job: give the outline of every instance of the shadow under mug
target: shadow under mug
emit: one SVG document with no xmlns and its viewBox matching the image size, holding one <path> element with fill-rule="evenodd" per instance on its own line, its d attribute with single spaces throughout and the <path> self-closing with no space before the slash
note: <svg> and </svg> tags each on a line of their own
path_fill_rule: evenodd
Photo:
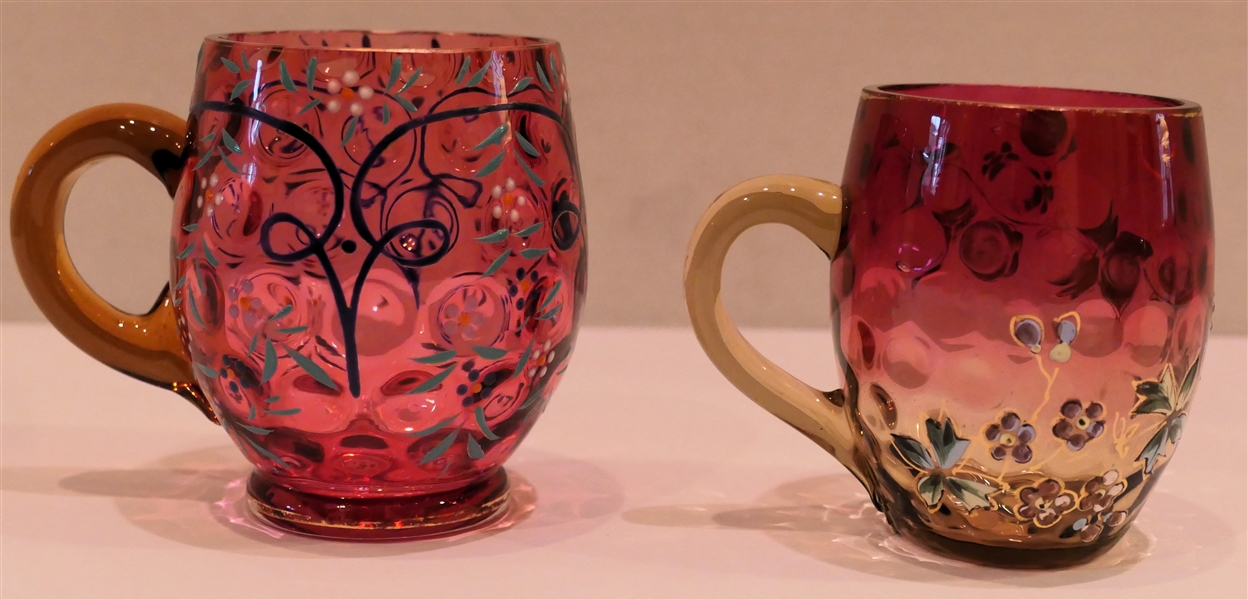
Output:
<svg viewBox="0 0 1248 600">
<path fill-rule="evenodd" d="M 1134 519 L 1182 435 L 1212 312 L 1212 219 L 1204 130 L 1200 107 L 1192 102 L 1121 93 L 1007 86 L 925 84 L 868 87 L 861 96 L 841 186 L 805 177 L 778 175 L 749 180 L 721 194 L 703 217 L 693 237 L 685 269 L 686 300 L 698 338 L 715 365 L 742 392 L 833 454 L 858 478 L 897 531 L 935 551 L 982 564 L 1027 568 L 1054 567 L 1084 562 L 1110 549 Z M 785 223 L 804 234 L 831 258 L 832 323 L 845 389 L 828 392 L 812 389 L 767 360 L 744 340 L 719 302 L 722 262 L 738 234 L 760 223 Z"/>
<path fill-rule="evenodd" d="M 88 109 L 55 126 L 31 152 L 18 179 L 12 207 L 15 259 L 34 300 L 60 332 L 91 356 L 124 373 L 178 393 L 220 424 L 257 469 L 249 482 L 250 507 L 263 518 L 301 533 L 348 539 L 427 537 L 483 524 L 506 511 L 507 481 L 502 466 L 534 424 L 561 378 L 572 350 L 587 283 L 583 208 L 564 60 L 557 42 L 521 37 L 456 33 L 335 31 L 291 31 L 210 35 L 201 46 L 189 121 L 142 105 L 116 104 Z M 174 200 L 170 282 L 149 314 L 131 316 L 112 307 L 87 287 L 72 265 L 62 235 L 65 201 L 76 177 L 87 165 L 112 154 L 132 159 L 162 180 Z"/>
</svg>

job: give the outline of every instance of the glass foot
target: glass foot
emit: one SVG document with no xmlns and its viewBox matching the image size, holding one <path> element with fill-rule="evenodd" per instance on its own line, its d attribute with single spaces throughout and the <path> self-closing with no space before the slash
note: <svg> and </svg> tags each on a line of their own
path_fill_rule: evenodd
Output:
<svg viewBox="0 0 1248 600">
<path fill-rule="evenodd" d="M 253 473 L 248 483 L 248 505 L 252 512 L 261 519 L 284 530 L 304 535 L 350 541 L 412 540 L 444 537 L 485 526 L 505 514 L 509 499 L 507 475 L 501 467 L 490 477 L 459 489 L 419 496 L 356 499 L 331 497 L 309 494 L 274 482 L 258 473 Z"/>
</svg>

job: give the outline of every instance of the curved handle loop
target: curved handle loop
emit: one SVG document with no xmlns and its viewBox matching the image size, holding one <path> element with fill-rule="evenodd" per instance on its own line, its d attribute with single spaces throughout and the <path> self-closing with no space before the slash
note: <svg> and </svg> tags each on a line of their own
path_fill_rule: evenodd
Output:
<svg viewBox="0 0 1248 600">
<path fill-rule="evenodd" d="M 195 382 L 180 340 L 177 315 L 165 287 L 152 310 L 140 316 L 122 312 L 97 295 L 75 270 L 64 241 L 63 228 L 66 201 L 76 179 L 92 164 L 110 156 L 124 156 L 158 177 L 172 196 L 176 191 L 181 171 L 186 121 L 165 111 L 138 104 L 108 104 L 81 111 L 56 125 L 32 149 L 19 174 L 12 203 L 11 222 L 14 256 L 21 275 L 37 306 L 61 333 L 84 352 L 111 367 L 146 382 L 172 390 L 190 401 L 215 422 L 217 418 Z"/>
<path fill-rule="evenodd" d="M 767 359 L 745 340 L 724 309 L 720 297 L 723 262 L 731 245 L 741 233 L 753 226 L 765 223 L 779 223 L 793 227 L 819 246 L 829 257 L 834 256 L 841 229 L 842 198 L 840 187 L 825 181 L 794 175 L 770 175 L 745 181 L 723 193 L 704 214 L 694 233 L 685 265 L 685 295 L 694 330 L 704 350 L 721 373 L 740 390 L 762 407 L 803 433 L 836 457 L 861 481 L 870 487 L 859 462 L 853 459 L 853 432 L 845 412 L 843 391 L 822 392 L 802 382 Z"/>
</svg>

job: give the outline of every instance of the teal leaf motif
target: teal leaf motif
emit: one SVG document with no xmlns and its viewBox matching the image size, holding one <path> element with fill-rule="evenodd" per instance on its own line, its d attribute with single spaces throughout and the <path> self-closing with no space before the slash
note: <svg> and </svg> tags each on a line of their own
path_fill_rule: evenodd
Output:
<svg viewBox="0 0 1248 600">
<path fill-rule="evenodd" d="M 395 57 L 392 62 L 390 73 L 387 85 L 385 89 L 385 92 L 389 93 L 397 82 L 401 71 L 401 60 L 399 57 Z"/>
<path fill-rule="evenodd" d="M 268 322 L 276 321 L 290 314 L 293 310 L 293 304 L 287 304 L 280 309 L 270 317 L 269 316 Z"/>
<path fill-rule="evenodd" d="M 558 77 L 554 54 L 553 53 L 548 55 L 548 63 L 550 71 L 550 78 L 552 82 L 557 84 Z"/>
<path fill-rule="evenodd" d="M 939 503 L 943 496 L 944 480 L 943 476 L 939 474 L 932 474 L 920 478 L 917 483 L 917 489 L 920 496 L 929 508 L 935 508 Z"/>
<path fill-rule="evenodd" d="M 487 277 L 495 273 L 500 269 L 511 254 L 511 250 L 509 248 L 493 262 L 482 275 L 482 277 Z"/>
<path fill-rule="evenodd" d="M 217 378 L 219 375 L 218 371 L 208 366 L 201 363 L 195 363 L 196 368 L 199 370 L 205 375 L 211 378 Z"/>
<path fill-rule="evenodd" d="M 549 311 L 536 318 L 541 321 L 549 320 L 555 317 L 558 313 L 562 307 L 562 302 L 558 305 L 557 305 Z"/>
<path fill-rule="evenodd" d="M 409 89 L 417 80 L 421 75 L 423 69 L 418 67 L 417 69 L 402 87 L 398 90 L 397 94 L 401 94 Z"/>
<path fill-rule="evenodd" d="M 265 356 L 262 374 L 261 373 L 261 384 L 268 382 L 276 372 L 278 358 L 276 350 L 271 339 L 266 337 L 265 344 Z"/>
<path fill-rule="evenodd" d="M 504 156 L 504 152 L 500 152 L 499 154 L 485 164 L 481 168 L 473 177 L 479 179 L 484 177 L 495 171 L 500 166 Z"/>
<path fill-rule="evenodd" d="M 242 174 L 241 170 L 231 162 L 225 152 L 224 148 L 219 148 L 219 154 L 224 162 L 228 169 L 236 174 Z"/>
<path fill-rule="evenodd" d="M 321 99 L 315 98 L 303 106 L 296 114 L 302 114 L 307 111 L 315 107 L 321 103 Z"/>
<path fill-rule="evenodd" d="M 524 238 L 529 236 L 538 231 L 543 227 L 543 223 L 539 222 L 512 234 L 516 237 Z"/>
<path fill-rule="evenodd" d="M 262 436 L 272 432 L 272 430 L 253 426 L 244 423 L 240 423 L 239 426 L 248 431 L 255 434 Z"/>
<path fill-rule="evenodd" d="M 265 403 L 274 403 L 280 401 L 280 396 L 271 396 L 265 399 L 264 400 Z"/>
<path fill-rule="evenodd" d="M 425 429 L 409 433 L 409 437 L 423 437 L 439 431 L 448 425 L 457 418 L 453 416 L 445 419 L 432 426 Z"/>
<path fill-rule="evenodd" d="M 284 59 L 279 59 L 279 76 L 282 84 L 285 89 L 290 92 L 296 92 L 297 88 L 289 73 Z"/>
<path fill-rule="evenodd" d="M 232 61 L 225 57 L 221 57 L 221 60 L 226 69 L 232 73 L 236 74 L 240 74 L 240 69 L 238 65 Z"/>
<path fill-rule="evenodd" d="M 423 357 L 411 359 L 413 361 L 419 364 L 431 365 L 444 363 L 452 359 L 456 356 L 456 352 L 453 350 L 447 350 Z"/>
<path fill-rule="evenodd" d="M 307 326 L 295 326 L 297 327 L 281 328 L 277 329 L 276 332 L 284 335 L 300 333 L 308 330 L 310 328 Z"/>
<path fill-rule="evenodd" d="M 198 226 L 195 222 L 187 225 L 182 228 L 185 232 L 193 232 L 197 230 Z"/>
<path fill-rule="evenodd" d="M 202 154 L 199 160 L 193 169 L 197 170 L 201 168 L 210 160 L 213 155 L 213 151 L 209 151 Z"/>
<path fill-rule="evenodd" d="M 235 139 L 226 130 L 222 130 L 222 142 L 230 151 L 236 154 L 242 153 L 242 149 Z"/>
<path fill-rule="evenodd" d="M 1167 414 L 1171 412 L 1173 408 L 1170 399 L 1160 384 L 1155 381 L 1142 381 L 1136 384 L 1135 391 L 1140 400 L 1132 410 L 1132 415 L 1138 415 L 1154 413 Z"/>
<path fill-rule="evenodd" d="M 471 149 L 475 150 L 479 150 L 489 146 L 500 142 L 508 129 L 508 124 L 503 124 L 492 132 L 492 133 Z"/>
<path fill-rule="evenodd" d="M 522 373 L 529 359 L 535 339 L 531 339 L 525 350 L 523 352 L 514 370 L 515 373 Z"/>
<path fill-rule="evenodd" d="M 1164 456 L 1164 449 L 1166 441 L 1169 435 L 1169 427 L 1167 423 L 1163 423 L 1155 435 L 1147 443 L 1135 460 L 1145 462 L 1144 473 L 1151 474 L 1156 464 L 1156 460 L 1159 455 Z"/>
<path fill-rule="evenodd" d="M 532 77 L 528 77 L 526 76 L 518 81 L 517 83 L 509 93 L 509 95 L 513 95 L 525 89 L 530 85 L 532 81 Z"/>
<path fill-rule="evenodd" d="M 477 425 L 483 436 L 491 440 L 498 440 L 499 438 L 489 427 L 484 413 L 484 409 L 482 406 L 478 406 L 475 411 L 475 414 Z"/>
<path fill-rule="evenodd" d="M 347 130 L 340 145 L 342 147 L 346 145 L 354 135 L 359 117 L 354 115 L 348 122 Z"/>
<path fill-rule="evenodd" d="M 188 293 L 187 296 L 191 310 L 193 316 L 200 326 L 205 326 L 205 323 L 202 318 L 197 308 L 197 305 L 194 298 L 194 295 Z"/>
<path fill-rule="evenodd" d="M 325 371 L 306 356 L 289 346 L 282 344 L 283 349 L 287 352 L 287 355 L 295 361 L 297 365 L 319 382 L 328 387 L 336 391 L 340 388 Z"/>
<path fill-rule="evenodd" d="M 496 243 L 505 240 L 510 234 L 509 230 L 505 228 L 497 230 L 496 232 L 481 237 L 475 238 L 476 241 L 486 243 Z"/>
<path fill-rule="evenodd" d="M 439 386 L 451 373 L 454 369 L 456 365 L 452 364 L 439 373 L 418 386 L 412 389 L 408 394 L 424 393 L 432 390 Z"/>
<path fill-rule="evenodd" d="M 248 350 L 249 355 L 254 353 L 257 347 L 260 335 L 258 331 L 253 337 L 253 338 L 249 345 Z"/>
<path fill-rule="evenodd" d="M 196 281 L 198 288 L 202 292 L 205 288 L 199 263 L 194 263 L 194 272 L 196 277 Z"/>
<path fill-rule="evenodd" d="M 184 286 L 187 280 L 187 275 L 183 274 L 176 284 L 174 288 L 175 291 L 181 290 Z"/>
<path fill-rule="evenodd" d="M 935 464 L 932 460 L 930 455 L 924 446 L 913 438 L 896 434 L 892 434 L 894 447 L 897 449 L 904 459 L 912 465 L 922 470 L 930 470 L 934 468 Z"/>
<path fill-rule="evenodd" d="M 969 445 L 969 440 L 958 438 L 951 420 L 947 418 L 942 425 L 931 419 L 926 420 L 926 426 L 930 443 L 935 451 L 937 463 L 942 469 L 951 469 L 963 455 Z"/>
<path fill-rule="evenodd" d="M 201 137 L 200 141 L 205 143 L 210 142 L 215 139 L 216 133 L 215 131 L 210 132 L 202 138 Z"/>
<path fill-rule="evenodd" d="M 382 104 L 382 121 L 383 125 L 388 124 L 391 116 L 388 104 Z"/>
<path fill-rule="evenodd" d="M 396 95 L 394 98 L 407 112 L 412 113 L 417 112 L 417 109 L 411 102 L 404 98 Z"/>
<path fill-rule="evenodd" d="M 473 76 L 467 83 L 467 86 L 471 87 L 479 84 L 483 79 L 486 73 L 493 62 L 492 58 L 491 60 L 486 62 Z"/>
<path fill-rule="evenodd" d="M 475 460 L 482 458 L 485 455 L 478 441 L 469 434 L 467 437 L 467 453 L 469 457 Z"/>
<path fill-rule="evenodd" d="M 240 51 L 240 59 L 239 64 L 243 71 L 249 71 L 251 70 L 249 66 L 247 56 L 245 51 Z"/>
<path fill-rule="evenodd" d="M 562 280 L 558 280 L 547 294 L 546 298 L 537 310 L 540 312 L 546 308 L 557 296 L 557 294 L 560 290 L 562 285 Z"/>
<path fill-rule="evenodd" d="M 1180 387 L 1179 394 L 1181 399 L 1180 403 L 1186 405 L 1186 399 L 1190 397 L 1190 393 L 1196 382 L 1201 361 L 1203 357 L 1203 351 L 1189 368 Z"/>
<path fill-rule="evenodd" d="M 248 437 L 240 434 L 241 437 L 258 452 L 263 456 L 277 463 L 284 468 L 290 469 L 290 467 L 284 460 L 261 446 L 259 444 Z"/>
<path fill-rule="evenodd" d="M 549 252 L 549 248 L 526 248 L 519 253 L 525 259 L 531 260 L 542 257 Z"/>
<path fill-rule="evenodd" d="M 254 420 L 256 417 L 256 408 L 254 404 L 249 406 L 249 413 L 247 419 L 250 420 Z"/>
<path fill-rule="evenodd" d="M 451 446 L 454 442 L 458 434 L 458 430 L 451 433 L 425 455 L 418 464 L 426 464 L 435 460 L 442 456 Z"/>
<path fill-rule="evenodd" d="M 178 296 L 174 299 L 173 303 L 174 307 L 179 307 L 182 300 L 182 296 Z"/>
<path fill-rule="evenodd" d="M 533 389 L 533 390 L 519 408 L 520 409 L 525 409 L 531 405 L 539 399 L 544 391 L 545 384 L 544 384 Z"/>
<path fill-rule="evenodd" d="M 523 150 L 532 157 L 536 157 L 540 156 L 538 151 L 518 130 L 514 132 L 515 138 Z"/>
<path fill-rule="evenodd" d="M 470 57 L 465 56 L 459 72 L 456 79 L 456 85 L 461 84 L 466 76 L 468 71 L 470 67 Z"/>
<path fill-rule="evenodd" d="M 964 504 L 971 510 L 979 508 L 989 508 L 993 505 L 989 499 L 990 494 L 999 491 L 996 487 L 967 479 L 952 477 L 946 477 L 945 484 L 950 493 Z"/>
<path fill-rule="evenodd" d="M 203 249 L 204 255 L 205 258 L 210 265 L 214 267 L 219 266 L 219 263 L 215 256 L 212 252 L 206 240 L 201 240 L 201 244 Z"/>
<path fill-rule="evenodd" d="M 233 100 L 241 96 L 251 85 L 252 81 L 250 80 L 241 80 L 233 89 L 229 99 Z"/>
<path fill-rule="evenodd" d="M 528 177 L 538 186 L 544 186 L 545 182 L 541 179 L 517 153 L 516 154 L 513 149 L 513 154 L 515 154 L 516 159 L 523 169 Z"/>
<path fill-rule="evenodd" d="M 185 259 L 190 256 L 196 246 L 197 245 L 192 242 L 183 250 L 176 256 L 180 260 Z"/>
<path fill-rule="evenodd" d="M 292 408 L 288 409 L 272 410 L 266 411 L 266 414 L 276 416 L 290 416 L 301 412 L 301 408 Z"/>
<path fill-rule="evenodd" d="M 544 89 L 549 92 L 553 92 L 553 89 L 548 80 L 540 62 L 535 65 L 536 66 L 538 77 L 541 84 Z"/>
<path fill-rule="evenodd" d="M 472 348 L 475 353 L 481 357 L 488 360 L 497 360 L 502 358 L 507 354 L 506 350 L 485 346 L 474 345 Z"/>
<path fill-rule="evenodd" d="M 307 89 L 309 93 L 313 92 L 318 59 L 314 56 L 309 61 L 305 72 Z"/>
</svg>

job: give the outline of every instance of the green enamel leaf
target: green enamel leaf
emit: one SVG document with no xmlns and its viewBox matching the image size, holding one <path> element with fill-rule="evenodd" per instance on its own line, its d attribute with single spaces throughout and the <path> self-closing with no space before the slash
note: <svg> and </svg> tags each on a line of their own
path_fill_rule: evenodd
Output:
<svg viewBox="0 0 1248 600">
<path fill-rule="evenodd" d="M 488 424 L 484 414 L 484 410 L 482 406 L 478 406 L 475 411 L 476 422 L 480 431 L 487 439 L 494 440 L 500 439 L 498 438 L 500 437 L 493 433 Z"/>
<path fill-rule="evenodd" d="M 927 450 L 916 440 L 907 436 L 893 434 L 893 445 L 897 449 L 904 459 L 912 465 L 922 470 L 929 470 L 934 468 L 935 464 Z"/>
<path fill-rule="evenodd" d="M 218 266 L 219 263 L 215 256 L 212 252 L 206 240 L 201 240 L 201 243 L 203 250 L 205 258 L 210 265 L 214 267 Z"/>
<path fill-rule="evenodd" d="M 539 222 L 512 234 L 516 237 L 524 238 L 529 236 L 538 231 L 543 227 L 543 223 Z"/>
<path fill-rule="evenodd" d="M 260 335 L 258 332 L 253 337 L 253 338 L 249 345 L 248 350 L 249 355 L 254 353 L 257 347 Z"/>
<path fill-rule="evenodd" d="M 310 329 L 306 326 L 295 326 L 297 327 L 281 328 L 277 329 L 276 332 L 282 334 L 287 335 L 292 334 L 301 333 Z"/>
<path fill-rule="evenodd" d="M 293 304 L 287 304 L 280 309 L 270 317 L 269 317 L 268 321 L 270 322 L 278 320 L 290 314 L 293 310 Z"/>
<path fill-rule="evenodd" d="M 359 116 L 353 116 L 348 122 L 346 133 L 345 133 L 340 147 L 344 146 L 348 143 L 355 133 L 356 125 L 359 119 Z"/>
<path fill-rule="evenodd" d="M 265 403 L 274 403 L 280 401 L 280 396 L 271 396 L 265 399 L 264 400 Z"/>
<path fill-rule="evenodd" d="M 533 390 L 519 408 L 520 409 L 525 409 L 537 401 L 541 396 L 544 391 L 544 384 L 533 389 Z"/>
<path fill-rule="evenodd" d="M 399 57 L 395 57 L 392 61 L 388 82 L 385 90 L 388 94 L 397 82 L 401 71 L 401 60 Z"/>
<path fill-rule="evenodd" d="M 482 277 L 487 277 L 495 273 L 500 269 L 511 254 L 511 250 L 507 249 L 503 254 L 496 258 L 482 275 Z"/>
<path fill-rule="evenodd" d="M 312 100 L 303 106 L 296 114 L 302 114 L 307 111 L 315 107 L 321 103 L 321 99 L 317 98 Z"/>
<path fill-rule="evenodd" d="M 301 412 L 301 408 L 292 408 L 288 409 L 272 410 L 266 411 L 266 414 L 276 416 L 290 416 Z"/>
<path fill-rule="evenodd" d="M 518 154 L 513 151 L 517 161 L 530 179 L 538 186 L 544 186 L 545 182 L 540 178 Z"/>
<path fill-rule="evenodd" d="M 187 280 L 187 276 L 185 273 L 177 282 L 174 288 L 175 291 L 180 290 L 184 287 Z"/>
<path fill-rule="evenodd" d="M 459 72 L 456 79 L 456 84 L 458 85 L 462 83 L 467 74 L 470 67 L 470 57 L 466 56 L 463 61 Z"/>
<path fill-rule="evenodd" d="M 240 423 L 239 426 L 248 431 L 255 434 L 263 436 L 273 431 L 270 429 L 262 428 L 253 426 L 246 424 Z"/>
<path fill-rule="evenodd" d="M 182 229 L 187 232 L 193 232 L 197 230 L 198 226 L 196 223 L 192 223 L 183 227 Z"/>
<path fill-rule="evenodd" d="M 494 243 L 502 241 L 506 239 L 510 233 L 508 229 L 502 228 L 491 234 L 481 237 L 475 238 L 476 241 L 486 243 Z"/>
<path fill-rule="evenodd" d="M 536 67 L 539 80 L 542 86 L 546 91 L 551 92 L 553 91 L 553 89 L 549 82 L 540 62 L 536 66 Z"/>
<path fill-rule="evenodd" d="M 499 349 L 494 347 L 474 345 L 472 348 L 477 355 L 488 360 L 497 360 L 502 358 L 507 354 L 506 350 Z"/>
<path fill-rule="evenodd" d="M 425 464 L 434 461 L 444 454 L 453 444 L 458 434 L 458 430 L 451 433 L 425 455 L 421 460 L 419 464 Z"/>
<path fill-rule="evenodd" d="M 1155 435 L 1147 443 L 1135 460 L 1145 462 L 1144 473 L 1151 474 L 1155 466 L 1157 457 L 1164 454 L 1164 447 L 1169 434 L 1169 428 L 1164 422 Z"/>
<path fill-rule="evenodd" d="M 479 84 L 483 79 L 487 71 L 491 65 L 493 61 L 487 61 L 472 77 L 467 83 L 467 86 L 471 87 Z"/>
<path fill-rule="evenodd" d="M 527 88 L 532 82 L 532 78 L 526 76 L 518 81 L 517 83 L 509 93 L 509 95 L 513 95 Z"/>
<path fill-rule="evenodd" d="M 1154 413 L 1167 414 L 1174 410 L 1171 402 L 1162 386 L 1157 381 L 1142 381 L 1136 384 L 1135 391 L 1139 400 L 1132 411 L 1132 415 L 1138 415 Z"/>
<path fill-rule="evenodd" d="M 483 178 L 496 170 L 500 166 L 504 156 L 504 152 L 500 152 L 499 154 L 485 164 L 481 168 L 474 176 L 474 178 Z"/>
<path fill-rule="evenodd" d="M 560 290 L 562 285 L 562 280 L 559 280 L 554 284 L 543 302 L 537 310 L 540 311 L 544 310 L 557 296 L 557 294 Z"/>
<path fill-rule="evenodd" d="M 249 408 L 248 420 L 254 420 L 256 417 L 256 409 L 255 405 L 250 405 Z"/>
<path fill-rule="evenodd" d="M 382 104 L 382 121 L 383 125 L 388 124 L 391 116 L 390 111 L 387 104 Z"/>
<path fill-rule="evenodd" d="M 245 51 L 240 51 L 240 59 L 239 64 L 243 71 L 249 71 L 251 70 L 249 66 L 247 56 Z"/>
<path fill-rule="evenodd" d="M 226 69 L 232 73 L 236 74 L 240 73 L 240 69 L 238 65 L 232 61 L 225 57 L 221 57 L 220 61 L 221 60 Z"/>
<path fill-rule="evenodd" d="M 265 344 L 265 356 L 261 380 L 262 384 L 267 382 L 272 378 L 276 371 L 278 359 L 276 350 L 271 339 L 266 337 Z"/>
<path fill-rule="evenodd" d="M 289 465 L 279 457 L 261 446 L 256 442 L 250 439 L 249 437 L 240 435 L 243 439 L 263 456 L 277 463 L 284 468 L 289 469 Z"/>
<path fill-rule="evenodd" d="M 279 74 L 282 85 L 288 92 L 293 92 L 297 91 L 297 88 L 289 73 L 284 59 L 279 59 Z"/>
<path fill-rule="evenodd" d="M 550 78 L 552 82 L 557 84 L 558 78 L 557 69 L 555 64 L 554 53 L 548 55 L 548 61 Z"/>
<path fill-rule="evenodd" d="M 1187 402 L 1190 398 L 1190 394 L 1196 382 L 1201 361 L 1203 357 L 1203 352 L 1193 363 L 1189 368 L 1180 387 L 1178 404 L 1182 407 L 1186 406 Z"/>
<path fill-rule="evenodd" d="M 972 510 L 979 508 L 990 508 L 992 504 L 988 496 L 1000 490 L 996 487 L 967 479 L 952 477 L 945 477 L 944 482 L 951 494 Z"/>
<path fill-rule="evenodd" d="M 307 89 L 310 94 L 314 90 L 314 86 L 317 64 L 318 61 L 316 57 L 312 57 L 309 61 L 305 72 Z"/>
<path fill-rule="evenodd" d="M 210 142 L 215 139 L 216 133 L 214 130 L 214 132 L 210 132 L 202 138 L 201 137 L 200 141 L 205 143 Z"/>
<path fill-rule="evenodd" d="M 555 317 L 558 313 L 562 307 L 562 302 L 558 305 L 557 305 L 549 311 L 536 318 L 542 321 L 549 320 Z"/>
<path fill-rule="evenodd" d="M 482 458 L 485 455 L 478 441 L 469 434 L 467 438 L 466 448 L 468 456 L 474 460 Z"/>
<path fill-rule="evenodd" d="M 229 99 L 233 100 L 241 96 L 251 85 L 251 80 L 242 80 L 234 87 L 232 91 Z"/>
<path fill-rule="evenodd" d="M 408 392 L 410 394 L 424 393 L 432 390 L 439 386 L 452 372 L 456 365 L 452 364 L 436 375 Z"/>
<path fill-rule="evenodd" d="M 418 67 L 417 69 L 400 89 L 397 93 L 401 94 L 410 88 L 418 79 L 421 75 L 423 69 Z"/>
<path fill-rule="evenodd" d="M 508 124 L 503 124 L 492 132 L 492 133 L 471 149 L 475 150 L 479 150 L 486 147 L 500 142 L 508 129 Z"/>
<path fill-rule="evenodd" d="M 935 508 L 939 503 L 943 495 L 944 481 L 942 476 L 937 474 L 920 477 L 917 483 L 917 489 L 920 496 L 929 508 Z"/>
<path fill-rule="evenodd" d="M 395 96 L 394 98 L 406 111 L 410 113 L 414 113 L 418 110 L 411 102 L 404 98 L 400 96 Z"/>
<path fill-rule="evenodd" d="M 182 300 L 182 298 L 183 297 L 179 296 L 175 298 L 173 303 L 174 307 L 179 307 Z"/>
<path fill-rule="evenodd" d="M 425 429 L 409 433 L 409 437 L 423 437 L 439 431 L 448 425 L 457 418 L 453 416 L 445 419 L 432 426 Z"/>
<path fill-rule="evenodd" d="M 194 271 L 198 288 L 201 291 L 205 289 L 199 263 L 194 263 Z"/>
<path fill-rule="evenodd" d="M 185 259 L 190 256 L 196 246 L 197 245 L 192 242 L 183 250 L 177 255 L 178 260 Z"/>
<path fill-rule="evenodd" d="M 519 130 L 514 132 L 515 138 L 523 150 L 532 157 L 536 157 L 540 156 L 538 150 L 523 136 Z"/>
<path fill-rule="evenodd" d="M 519 253 L 525 259 L 531 260 L 543 256 L 549 252 L 549 248 L 526 248 Z"/>
<path fill-rule="evenodd" d="M 230 161 L 229 157 L 227 156 L 224 148 L 220 148 L 219 153 L 224 163 L 228 169 L 236 174 L 242 174 L 242 171 Z"/>
<path fill-rule="evenodd" d="M 535 339 L 531 339 L 525 350 L 523 352 L 514 370 L 515 373 L 521 373 L 527 365 Z"/>
<path fill-rule="evenodd" d="M 208 366 L 201 363 L 195 363 L 196 368 L 202 372 L 205 375 L 211 378 L 217 378 L 219 375 L 218 371 Z"/>
<path fill-rule="evenodd" d="M 314 363 L 311 359 L 292 348 L 282 343 L 282 348 L 286 351 L 287 355 L 295 361 L 297 365 L 319 382 L 335 391 L 339 390 L 338 386 L 330 376 L 320 367 Z"/>
<path fill-rule="evenodd" d="M 413 361 L 419 364 L 431 365 L 444 363 L 452 359 L 456 356 L 456 352 L 453 350 L 447 350 L 423 357 L 411 359 Z"/>
<path fill-rule="evenodd" d="M 210 151 L 202 154 L 199 160 L 193 169 L 197 170 L 201 168 L 209 161 L 213 154 L 214 153 Z"/>
<path fill-rule="evenodd" d="M 205 326 L 205 323 L 202 318 L 198 310 L 193 294 L 187 294 L 191 311 L 193 316 L 200 326 Z"/>
<path fill-rule="evenodd" d="M 947 417 L 943 424 L 937 424 L 932 418 L 925 421 L 929 440 L 935 452 L 937 463 L 942 469 L 951 469 L 962 456 L 969 445 L 969 440 L 956 437 L 956 431 L 950 420 Z"/>
</svg>

